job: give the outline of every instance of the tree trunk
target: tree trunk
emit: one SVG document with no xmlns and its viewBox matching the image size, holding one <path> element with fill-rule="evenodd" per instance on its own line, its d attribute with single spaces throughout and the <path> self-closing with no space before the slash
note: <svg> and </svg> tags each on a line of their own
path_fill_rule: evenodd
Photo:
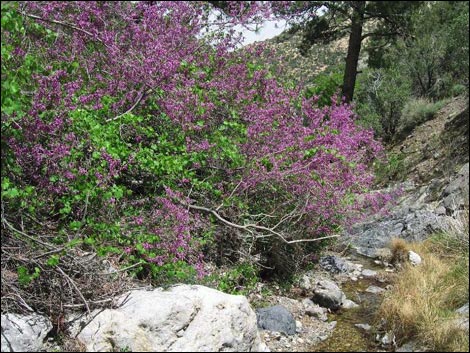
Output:
<svg viewBox="0 0 470 353">
<path fill-rule="evenodd" d="M 348 46 L 348 51 L 342 89 L 342 94 L 345 98 L 346 103 L 352 102 L 354 92 L 354 88 L 357 74 L 357 66 L 361 49 L 362 35 L 362 29 L 364 18 L 365 1 L 353 1 L 352 4 L 353 10 L 350 36 Z"/>
</svg>

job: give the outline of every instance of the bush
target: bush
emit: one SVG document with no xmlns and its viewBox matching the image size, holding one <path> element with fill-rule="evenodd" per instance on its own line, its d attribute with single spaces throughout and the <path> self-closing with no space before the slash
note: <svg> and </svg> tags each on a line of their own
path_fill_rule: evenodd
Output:
<svg viewBox="0 0 470 353">
<path fill-rule="evenodd" d="M 340 88 L 342 83 L 343 73 L 337 70 L 327 73 L 321 73 L 315 76 L 313 86 L 308 88 L 307 89 L 305 94 L 306 98 L 317 97 L 317 103 L 319 107 L 330 106 L 332 97 L 336 95 L 340 92 Z"/>
<path fill-rule="evenodd" d="M 26 30 L 14 36 L 16 25 L 2 27 L 2 77 L 9 78 L 2 85 L 2 146 L 7 146 L 6 168 L 2 168 L 2 187 L 6 192 L 5 217 L 14 225 L 23 222 L 24 208 L 37 205 L 42 210 L 30 210 L 39 223 L 54 222 L 56 244 L 67 244 L 71 240 L 101 255 L 115 254 L 140 277 L 160 283 L 204 274 L 202 249 L 213 246 L 250 255 L 252 249 L 269 252 L 295 245 L 295 249 L 304 247 L 302 243 L 333 235 L 362 213 L 370 199 L 360 197 L 372 185 L 373 175 L 368 167 L 383 149 L 371 132 L 355 125 L 355 116 L 348 105 L 336 103 L 320 108 L 298 90 L 283 87 L 260 65 L 253 64 L 261 49 L 254 46 L 244 51 L 234 51 L 236 38 L 221 38 L 218 33 L 200 38 L 201 31 L 206 28 L 205 7 L 196 2 L 160 3 L 156 6 L 150 2 L 24 2 L 21 13 L 13 10 L 14 18 L 24 19 Z M 233 250 L 224 237 L 208 238 L 205 229 L 214 225 L 232 230 L 214 234 L 234 234 Z M 37 66 L 32 72 L 27 60 L 20 60 L 26 52 L 34 56 Z M 23 90 L 31 92 L 27 99 L 17 100 Z M 37 198 L 41 202 L 28 204 L 30 198 Z M 21 110 L 12 104 L 21 103 Z"/>
<path fill-rule="evenodd" d="M 409 97 L 411 93 L 410 82 L 397 66 L 387 69 L 373 69 L 365 71 L 358 79 L 357 102 L 356 110 L 361 119 L 357 122 L 364 126 L 373 127 L 377 136 L 381 137 L 386 141 L 391 141 L 398 128 L 401 117 L 401 111 L 406 101 Z"/>
<path fill-rule="evenodd" d="M 401 113 L 401 118 L 399 126 L 398 131 L 400 135 L 406 134 L 412 131 L 415 127 L 420 125 L 425 122 L 433 118 L 436 114 L 449 100 L 442 100 L 434 103 L 424 98 L 417 98 L 410 100 L 405 104 Z"/>
<path fill-rule="evenodd" d="M 256 285 L 259 281 L 258 270 L 254 265 L 247 263 L 241 263 L 238 264 L 234 267 L 220 275 L 217 279 L 218 283 L 217 289 L 230 294 L 242 294 L 246 295 L 251 290 L 253 290 Z"/>
</svg>

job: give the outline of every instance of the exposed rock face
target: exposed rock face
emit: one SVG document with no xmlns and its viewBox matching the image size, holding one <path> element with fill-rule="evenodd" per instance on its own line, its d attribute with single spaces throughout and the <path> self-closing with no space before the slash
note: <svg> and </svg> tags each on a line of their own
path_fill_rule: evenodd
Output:
<svg viewBox="0 0 470 353">
<path fill-rule="evenodd" d="M 403 158 L 403 164 L 401 180 L 409 180 L 397 186 L 404 188 L 405 193 L 387 215 L 379 215 L 353 227 L 345 233 L 345 243 L 350 241 L 360 254 L 372 257 L 379 257 L 378 251 L 386 247 L 392 238 L 402 238 L 408 241 L 417 242 L 425 240 L 430 234 L 448 230 L 449 217 L 458 218 L 460 212 L 469 207 L 469 157 L 468 153 L 469 139 L 469 112 L 467 95 L 454 98 L 439 111 L 434 118 L 414 128 L 413 133 L 407 136 L 404 140 L 392 147 L 391 154 Z"/>
<path fill-rule="evenodd" d="M 451 178 L 449 184 L 445 188 L 442 193 L 442 199 L 441 206 L 444 207 L 447 213 L 451 214 L 459 210 L 469 207 L 469 163 L 466 163 L 459 171 L 455 176 Z"/>
<path fill-rule="evenodd" d="M 265 330 L 280 332 L 284 333 L 288 335 L 294 335 L 296 332 L 296 321 L 293 316 L 285 307 L 280 305 L 270 307 L 266 308 L 261 308 L 256 311 L 258 322 L 258 327 Z"/>
<path fill-rule="evenodd" d="M 159 288 L 152 291 L 131 291 L 128 296 L 121 297 L 119 301 L 122 305 L 118 309 L 110 310 L 105 310 L 100 313 L 91 313 L 97 316 L 88 324 L 84 328 L 77 337 L 86 347 L 87 351 L 113 351 L 127 349 L 131 351 L 158 351 L 189 352 L 230 351 L 234 352 L 267 351 L 267 347 L 261 342 L 257 327 L 256 316 L 245 297 L 225 294 L 219 291 L 202 286 L 178 285 L 165 290 Z"/>
<path fill-rule="evenodd" d="M 1 352 L 37 352 L 43 350 L 43 340 L 52 328 L 52 324 L 47 318 L 37 314 L 35 314 L 24 316 L 9 313 L 1 316 Z"/>
<path fill-rule="evenodd" d="M 345 233 L 345 242 L 350 242 L 359 254 L 378 259 L 393 238 L 402 238 L 408 241 L 415 242 L 423 241 L 430 235 L 434 233 L 448 230 L 450 225 L 464 208 L 468 207 L 469 201 L 468 185 L 469 175 L 469 164 L 467 163 L 452 177 L 447 180 L 435 179 L 429 184 L 418 187 L 409 183 L 403 183 L 398 186 L 406 191 L 396 205 L 385 215 L 379 215 L 361 223 L 356 224 Z"/>
</svg>

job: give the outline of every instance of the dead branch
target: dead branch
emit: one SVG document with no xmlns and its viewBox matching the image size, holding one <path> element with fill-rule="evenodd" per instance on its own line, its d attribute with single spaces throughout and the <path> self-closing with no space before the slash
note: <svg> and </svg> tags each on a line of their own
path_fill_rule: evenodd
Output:
<svg viewBox="0 0 470 353">
<path fill-rule="evenodd" d="M 89 306 L 86 300 L 81 292 L 73 280 L 58 266 L 56 266 L 57 270 L 64 276 L 75 289 L 80 297 L 83 301 L 88 313 L 91 313 Z"/>
<path fill-rule="evenodd" d="M 189 208 L 209 213 L 213 215 L 220 221 L 232 227 L 245 230 L 253 234 L 254 230 L 270 233 L 267 235 L 256 236 L 256 238 L 262 238 L 269 237 L 274 235 L 281 239 L 284 243 L 289 244 L 299 243 L 304 242 L 313 242 L 322 240 L 326 239 L 335 238 L 340 236 L 340 234 L 336 234 L 318 238 L 310 239 L 287 240 L 282 234 L 276 231 L 272 228 L 261 226 L 256 224 L 252 224 L 240 225 L 232 222 L 224 218 L 218 213 L 214 210 L 205 207 L 194 205 L 185 205 Z"/>
<path fill-rule="evenodd" d="M 44 18 L 43 18 L 39 16 L 27 13 L 23 13 L 23 15 L 34 19 L 55 24 L 66 27 L 85 34 L 91 37 L 95 40 L 101 43 L 107 47 L 110 47 L 107 45 L 99 38 L 92 33 L 88 31 L 78 27 L 72 24 L 60 21 Z"/>
</svg>

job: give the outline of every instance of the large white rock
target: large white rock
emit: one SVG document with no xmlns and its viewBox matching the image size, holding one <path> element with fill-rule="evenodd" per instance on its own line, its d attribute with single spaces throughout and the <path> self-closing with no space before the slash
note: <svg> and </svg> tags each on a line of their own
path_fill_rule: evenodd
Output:
<svg viewBox="0 0 470 353">
<path fill-rule="evenodd" d="M 43 346 L 43 340 L 52 328 L 52 323 L 46 317 L 36 314 L 25 316 L 9 313 L 1 316 L 1 352 L 37 352 L 42 350 Z"/>
<path fill-rule="evenodd" d="M 241 352 L 262 351 L 269 351 L 266 346 L 261 340 L 258 332 L 256 315 L 245 297 L 225 294 L 219 291 L 202 286 L 178 285 L 165 290 L 160 288 L 150 291 L 141 290 L 130 292 L 129 296 L 123 296 L 118 300 L 126 302 L 117 309 L 109 309 L 97 314 L 93 320 L 80 332 L 77 338 L 86 345 L 87 351 L 117 351 L 121 350 L 140 351 L 198 352 L 221 351 Z"/>
</svg>

